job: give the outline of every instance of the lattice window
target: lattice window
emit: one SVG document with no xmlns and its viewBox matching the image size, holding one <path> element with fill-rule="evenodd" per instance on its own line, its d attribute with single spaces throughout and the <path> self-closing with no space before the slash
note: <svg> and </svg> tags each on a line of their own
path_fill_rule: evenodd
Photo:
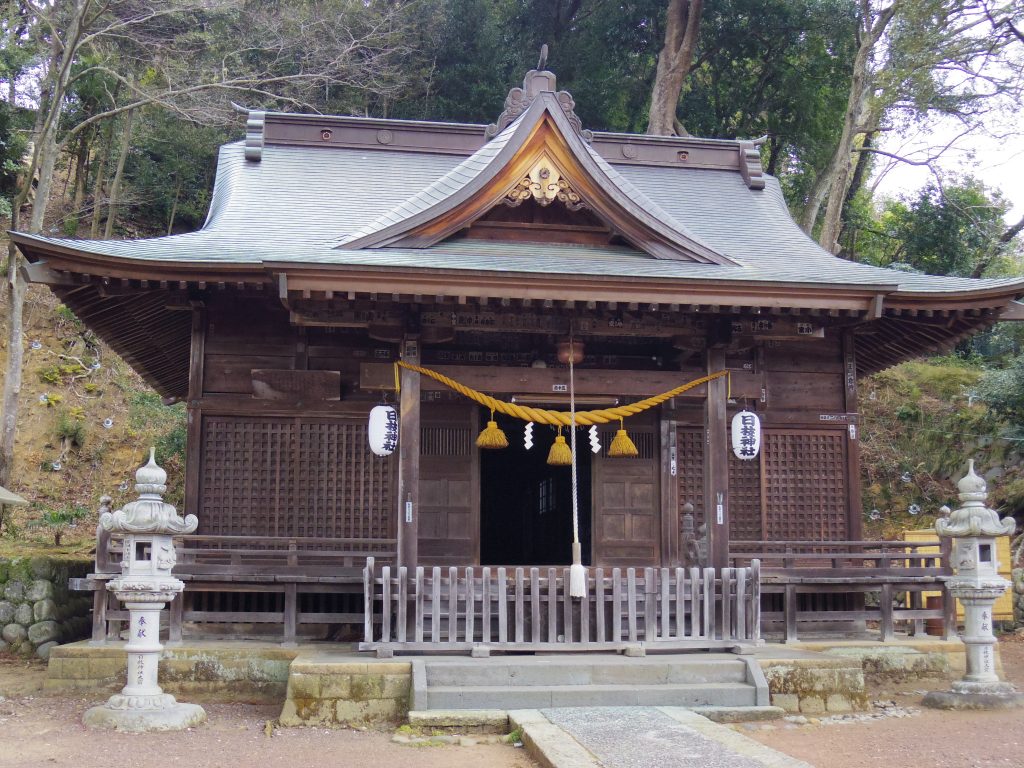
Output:
<svg viewBox="0 0 1024 768">
<path fill-rule="evenodd" d="M 422 426 L 421 431 L 421 441 L 420 452 L 422 456 L 470 456 L 473 442 L 471 433 L 468 427 L 439 426 Z"/>
<path fill-rule="evenodd" d="M 761 476 L 759 459 L 743 460 L 736 457 L 730 446 L 728 468 L 729 500 L 729 518 L 730 539 L 738 541 L 762 540 L 761 500 Z"/>
<path fill-rule="evenodd" d="M 657 442 L 655 433 L 651 431 L 645 431 L 630 429 L 627 424 L 627 432 L 637 448 L 640 459 L 650 459 L 655 457 Z M 608 451 L 617 431 L 617 425 L 611 432 L 599 427 L 599 438 L 601 445 L 601 457 L 608 458 Z M 589 451 L 588 432 L 589 428 L 581 428 L 577 435 L 578 446 Z M 567 443 L 570 438 L 566 435 Z"/>
<path fill-rule="evenodd" d="M 699 427 L 679 427 L 677 431 L 677 478 L 679 485 L 678 495 L 680 508 L 688 502 L 694 505 L 695 526 L 699 526 L 704 521 L 704 474 L 705 430 Z"/>
<path fill-rule="evenodd" d="M 367 446 L 365 423 L 337 419 L 204 416 L 202 434 L 203 473 L 201 490 L 200 529 L 203 533 L 223 535 L 284 536 L 339 538 L 386 538 L 392 536 L 392 460 L 373 457 Z"/>
<path fill-rule="evenodd" d="M 805 432 L 765 430 L 763 437 L 765 498 L 766 540 L 846 540 L 848 536 L 846 457 L 845 433 L 840 431 L 825 431 Z"/>
</svg>

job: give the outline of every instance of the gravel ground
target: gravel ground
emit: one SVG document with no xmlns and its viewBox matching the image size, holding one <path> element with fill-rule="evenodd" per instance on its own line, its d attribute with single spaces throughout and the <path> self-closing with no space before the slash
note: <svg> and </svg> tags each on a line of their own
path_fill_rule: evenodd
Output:
<svg viewBox="0 0 1024 768">
<path fill-rule="evenodd" d="M 281 707 L 203 703 L 209 717 L 207 725 L 181 733 L 138 735 L 88 732 L 81 724 L 81 715 L 87 707 L 100 702 L 94 697 L 40 694 L 45 672 L 43 664 L 0 660 L 0 768 L 51 768 L 56 765 L 77 768 L 167 768 L 172 765 L 193 768 L 272 768 L 280 765 L 289 768 L 379 768 L 531 768 L 535 765 L 524 751 L 507 745 L 442 746 L 415 747 L 392 743 L 392 731 L 308 728 L 284 728 L 267 730 L 267 721 L 277 718 Z"/>
<path fill-rule="evenodd" d="M 876 687 L 871 691 L 872 700 L 896 706 L 876 707 L 874 718 L 829 718 L 816 722 L 812 719 L 805 725 L 789 722 L 777 723 L 772 730 L 742 729 L 744 733 L 766 745 L 806 761 L 820 768 L 873 768 L 877 766 L 898 766 L 902 768 L 997 768 L 1024 765 L 1024 710 L 984 712 L 951 712 L 921 708 L 920 701 L 926 690 L 947 690 L 950 682 L 941 680 L 914 680 L 898 686 Z M 1000 649 L 1006 678 L 1024 691 L 1024 637 L 1003 637 Z"/>
</svg>

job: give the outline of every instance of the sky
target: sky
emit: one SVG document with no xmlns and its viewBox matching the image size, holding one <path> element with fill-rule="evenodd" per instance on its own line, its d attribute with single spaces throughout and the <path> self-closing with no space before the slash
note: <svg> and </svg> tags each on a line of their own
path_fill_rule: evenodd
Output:
<svg viewBox="0 0 1024 768">
<path fill-rule="evenodd" d="M 1024 135 L 1012 136 L 1002 138 L 978 135 L 965 137 L 957 142 L 956 148 L 944 152 L 934 166 L 943 174 L 969 174 L 980 180 L 990 189 L 999 189 L 1012 206 L 1005 216 L 1008 223 L 1016 223 L 1024 214 Z M 875 167 L 879 168 L 871 182 L 877 184 L 876 196 L 900 197 L 913 194 L 933 179 L 932 172 L 928 167 L 911 165 L 899 162 L 889 165 L 886 158 L 880 157 Z M 957 135 L 952 126 L 943 126 L 923 137 L 910 138 L 895 135 L 886 137 L 880 146 L 883 150 L 915 158 L 927 157 L 927 147 L 941 146 Z"/>
</svg>

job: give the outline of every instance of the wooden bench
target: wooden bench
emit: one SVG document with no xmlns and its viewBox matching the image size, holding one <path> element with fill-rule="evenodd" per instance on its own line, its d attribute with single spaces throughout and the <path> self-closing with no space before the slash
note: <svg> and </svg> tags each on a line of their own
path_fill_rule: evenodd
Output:
<svg viewBox="0 0 1024 768">
<path fill-rule="evenodd" d="M 295 644 L 300 625 L 321 624 L 362 624 L 362 569 L 368 555 L 388 564 L 395 562 L 397 543 L 394 539 L 356 539 L 295 537 L 220 536 L 197 534 L 174 538 L 178 560 L 173 574 L 187 584 L 185 590 L 164 610 L 170 643 L 181 641 L 185 622 L 213 624 L 281 624 L 284 644 Z M 106 588 L 108 582 L 120 574 L 121 540 L 100 528 L 97 533 L 95 572 L 84 579 L 71 579 L 70 588 L 94 592 L 92 642 L 100 643 L 117 638 L 129 614 Z M 348 595 L 354 610 L 301 610 L 301 594 Z M 283 603 L 239 610 L 239 603 L 258 601 L 256 595 L 283 595 Z"/>
<path fill-rule="evenodd" d="M 919 542 L 887 541 L 739 541 L 730 543 L 730 563 L 737 567 L 757 558 L 762 562 L 762 594 L 782 594 L 782 611 L 762 610 L 762 621 L 783 623 L 785 642 L 798 640 L 798 623 L 840 621 L 878 621 L 882 642 L 893 639 L 897 622 L 907 622 L 913 635 L 923 634 L 926 619 L 941 620 L 943 637 L 950 638 L 956 630 L 955 602 L 944 584 L 952 572 L 948 565 L 948 547 L 936 540 Z M 839 610 L 802 610 L 798 596 L 802 594 L 854 596 L 848 608 Z M 939 592 L 943 598 L 941 608 L 924 607 L 922 596 L 924 592 Z M 867 606 L 864 597 L 877 592 L 878 606 Z M 896 606 L 896 597 L 906 594 L 906 607 Z M 921 551 L 937 547 L 938 551 Z"/>
</svg>

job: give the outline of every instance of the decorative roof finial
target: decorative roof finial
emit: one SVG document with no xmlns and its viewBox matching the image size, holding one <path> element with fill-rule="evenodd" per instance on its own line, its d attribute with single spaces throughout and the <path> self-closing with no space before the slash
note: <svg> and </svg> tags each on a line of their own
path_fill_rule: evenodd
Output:
<svg viewBox="0 0 1024 768">
<path fill-rule="evenodd" d="M 522 87 L 511 88 L 506 98 L 504 110 L 499 117 L 496 123 L 490 124 L 485 130 L 485 137 L 490 140 L 519 117 L 541 93 L 551 93 L 575 132 L 587 143 L 591 142 L 593 135 L 591 131 L 583 129 L 581 121 L 574 111 L 575 103 L 570 93 L 566 91 L 556 91 L 556 77 L 554 73 L 546 69 L 548 56 L 548 47 L 545 43 L 541 48 L 537 69 L 531 70 L 525 76 Z"/>
<path fill-rule="evenodd" d="M 969 471 L 957 484 L 961 506 L 947 517 L 936 520 L 935 527 L 938 535 L 957 538 L 968 536 L 976 537 L 980 536 L 991 537 L 1013 534 L 1016 526 L 1015 520 L 1011 517 L 1001 520 L 998 513 L 986 506 L 987 488 L 984 479 L 975 473 L 973 458 L 969 463 Z"/>
</svg>

